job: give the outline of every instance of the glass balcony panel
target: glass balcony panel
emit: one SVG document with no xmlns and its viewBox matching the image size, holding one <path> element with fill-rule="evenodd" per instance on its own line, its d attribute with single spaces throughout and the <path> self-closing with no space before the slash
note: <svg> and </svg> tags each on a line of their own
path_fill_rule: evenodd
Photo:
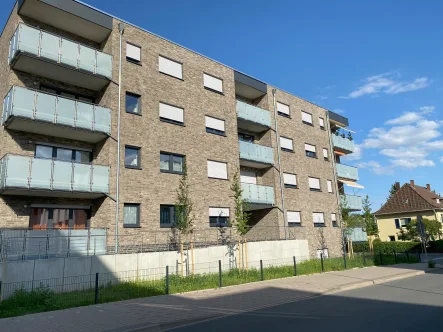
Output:
<svg viewBox="0 0 443 332">
<path fill-rule="evenodd" d="M 15 87 L 14 90 L 12 111 L 12 115 L 25 117 L 33 119 L 34 117 L 33 113 L 34 109 L 34 105 L 35 99 L 34 101 L 35 91 L 26 89 L 25 88 Z"/>
<path fill-rule="evenodd" d="M 78 68 L 78 44 L 62 38 L 61 43 L 61 51 L 60 62 L 63 64 L 74 67 L 74 68 Z"/>
<path fill-rule="evenodd" d="M 92 192 L 109 193 L 109 167 L 105 166 L 97 165 L 92 165 Z"/>
<path fill-rule="evenodd" d="M 22 24 L 20 24 L 19 43 L 18 49 L 23 52 L 32 53 L 30 54 L 38 55 L 40 39 L 40 31 Z"/>
<path fill-rule="evenodd" d="M 55 120 L 56 105 L 57 97 L 53 95 L 37 92 L 35 118 L 39 120 L 50 122 L 54 122 Z"/>
<path fill-rule="evenodd" d="M 41 40 L 41 45 L 40 56 L 53 61 L 58 62 L 59 54 L 60 42 L 60 38 L 56 36 L 42 31 Z"/>
<path fill-rule="evenodd" d="M 340 136 L 334 135 L 332 135 L 333 146 L 339 149 L 346 151 L 353 152 L 354 150 L 354 141 L 347 139 L 349 138 L 344 138 Z"/>
<path fill-rule="evenodd" d="M 253 122 L 269 127 L 271 126 L 271 117 L 270 112 L 255 106 L 246 103 L 242 101 L 237 100 L 237 109 L 238 117 Z"/>
<path fill-rule="evenodd" d="M 51 183 L 52 163 L 52 159 L 47 159 L 31 158 L 31 168 L 30 189 L 51 189 Z"/>
<path fill-rule="evenodd" d="M 346 195 L 340 195 L 341 200 L 344 205 L 346 201 L 347 208 L 351 210 L 361 210 L 362 208 L 362 199 L 360 196 L 352 195 L 348 195 L 344 194 Z"/>
<path fill-rule="evenodd" d="M 53 190 L 57 190 L 70 191 L 72 190 L 72 175 L 73 171 L 72 162 L 56 161 L 55 159 L 53 167 Z"/>
<path fill-rule="evenodd" d="M 91 104 L 79 102 L 77 104 L 77 111 L 76 126 L 82 128 L 90 130 L 94 129 L 93 128 L 94 106 Z"/>
<path fill-rule="evenodd" d="M 257 144 L 247 142 L 239 141 L 240 158 L 243 159 L 250 160 L 262 163 L 273 164 L 273 149 L 270 147 L 264 146 Z"/>
<path fill-rule="evenodd" d="M 112 56 L 101 52 L 97 52 L 96 59 L 96 74 L 97 74 L 101 75 L 110 79 L 112 79 Z"/>
<path fill-rule="evenodd" d="M 14 34 L 10 41 L 10 45 L 8 59 L 8 64 L 10 63 L 17 50 L 18 38 L 18 30 L 20 29 L 17 29 L 14 33 Z"/>
<path fill-rule="evenodd" d="M 5 185 L 11 187 L 28 188 L 29 184 L 28 180 L 30 171 L 29 169 L 30 165 L 30 157 L 9 155 L 6 158 L 6 181 Z"/>
<path fill-rule="evenodd" d="M 94 106 L 94 118 L 95 122 L 94 125 L 94 130 L 96 131 L 103 132 L 109 134 L 110 134 L 110 130 L 111 116 L 110 110 L 107 108 L 102 107 L 98 106 Z"/>
<path fill-rule="evenodd" d="M 241 183 L 242 191 L 242 197 L 250 203 L 261 204 L 266 204 L 270 205 L 274 204 L 274 187 L 255 185 L 256 184 Z"/>
<path fill-rule="evenodd" d="M 95 74 L 96 53 L 96 50 L 80 45 L 79 46 L 79 69 L 87 71 Z"/>
<path fill-rule="evenodd" d="M 61 97 L 57 97 L 57 123 L 73 127 L 75 126 L 76 101 L 71 99 Z"/>
<path fill-rule="evenodd" d="M 83 191 L 90 192 L 91 190 L 91 165 L 87 164 L 74 163 L 73 165 L 74 169 L 74 173 L 73 190 L 76 191 Z"/>
<path fill-rule="evenodd" d="M 342 178 L 349 179 L 357 181 L 359 179 L 358 174 L 358 168 L 342 164 L 336 164 L 337 174 L 337 176 Z"/>
</svg>

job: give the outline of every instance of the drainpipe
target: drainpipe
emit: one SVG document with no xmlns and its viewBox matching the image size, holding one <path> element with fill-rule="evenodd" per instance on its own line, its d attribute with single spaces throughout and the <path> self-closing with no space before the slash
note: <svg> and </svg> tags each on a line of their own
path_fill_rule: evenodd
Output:
<svg viewBox="0 0 443 332">
<path fill-rule="evenodd" d="M 333 148 L 332 136 L 329 119 L 329 113 L 330 112 L 326 111 L 326 123 L 328 134 L 330 151 L 331 155 L 333 170 L 333 174 L 335 186 L 335 193 L 338 206 L 338 216 L 340 223 L 340 227 L 342 234 L 342 249 L 345 254 L 345 235 L 343 231 L 342 224 L 341 200 L 340 197 L 338 187 L 338 179 L 336 171 L 336 167 L 335 156 Z"/>
<path fill-rule="evenodd" d="M 119 34 L 119 70 L 118 93 L 118 111 L 117 134 L 117 149 L 116 182 L 116 195 L 115 199 L 116 203 L 115 226 L 115 254 L 118 254 L 119 248 L 118 238 L 119 232 L 119 187 L 120 165 L 120 132 L 121 110 L 121 91 L 122 57 L 122 36 L 124 32 L 124 26 L 123 22 L 118 24 Z"/>
<path fill-rule="evenodd" d="M 278 116 L 277 112 L 276 97 L 276 89 L 272 89 L 273 99 L 274 115 L 275 123 L 276 145 L 277 145 L 278 165 L 280 184 L 281 197 L 282 203 L 282 208 L 284 225 L 284 229 L 285 241 L 287 238 L 287 224 L 286 220 L 285 201 L 284 192 L 283 175 L 281 165 L 281 150 L 279 137 L 278 126 L 277 116 Z"/>
</svg>

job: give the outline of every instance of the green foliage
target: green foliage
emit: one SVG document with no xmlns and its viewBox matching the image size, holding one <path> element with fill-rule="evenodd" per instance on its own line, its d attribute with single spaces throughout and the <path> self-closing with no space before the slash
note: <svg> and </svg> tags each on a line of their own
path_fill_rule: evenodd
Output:
<svg viewBox="0 0 443 332">
<path fill-rule="evenodd" d="M 436 265 L 435 261 L 431 260 L 429 260 L 428 263 L 428 268 L 435 268 L 435 264 Z"/>
<path fill-rule="evenodd" d="M 422 225 L 424 229 L 424 242 L 427 247 L 429 242 L 430 241 L 435 240 L 441 232 L 442 228 L 442 223 L 434 219 L 422 218 Z M 401 228 L 398 234 L 398 239 L 405 241 L 415 241 L 417 242 L 422 240 L 420 235 L 419 228 L 420 227 L 417 220 L 412 220 L 410 223 L 406 224 L 404 228 Z"/>
<path fill-rule="evenodd" d="M 234 176 L 233 181 L 230 188 L 233 194 L 234 201 L 234 205 L 235 219 L 232 223 L 238 235 L 243 236 L 248 232 L 249 228 L 248 224 L 250 215 L 251 214 L 247 212 L 248 208 L 248 201 L 242 198 L 242 191 L 243 191 L 241 187 L 239 171 L 237 171 Z"/>
<path fill-rule="evenodd" d="M 344 237 L 349 237 L 352 233 L 354 228 L 361 227 L 363 227 L 363 220 L 361 216 L 357 214 L 351 214 L 350 211 L 345 195 L 341 200 L 340 204 L 340 208 L 342 220 L 342 229 Z"/>
<path fill-rule="evenodd" d="M 374 252 L 377 254 L 381 252 L 387 254 L 391 254 L 395 252 L 397 253 L 404 252 L 416 252 L 417 250 L 421 250 L 421 244 L 418 242 L 401 242 L 397 241 L 393 242 L 385 242 L 373 240 Z M 369 251 L 369 242 L 364 242 L 362 243 L 354 243 L 353 246 L 354 252 L 364 252 Z"/>
<path fill-rule="evenodd" d="M 193 222 L 195 218 L 193 214 L 193 203 L 190 197 L 189 190 L 190 186 L 188 181 L 186 161 L 183 165 L 183 174 L 180 179 L 179 186 L 177 190 L 177 195 L 175 208 L 174 227 L 180 231 L 180 233 L 185 235 L 191 233 L 193 229 Z"/>
<path fill-rule="evenodd" d="M 390 189 L 389 190 L 389 195 L 387 199 L 389 200 L 392 196 L 393 197 L 396 192 L 397 192 L 397 188 L 395 183 L 393 184 L 392 184 Z"/>
<path fill-rule="evenodd" d="M 429 247 L 428 251 L 430 252 L 437 253 L 443 253 L 443 240 L 437 240 L 435 241 L 430 241 L 429 243 Z"/>
<path fill-rule="evenodd" d="M 363 210 L 362 216 L 364 228 L 368 236 L 378 236 L 379 232 L 377 224 L 376 219 L 371 210 L 371 205 L 372 205 L 369 199 L 368 195 L 366 195 L 362 202 Z"/>
<path fill-rule="evenodd" d="M 353 140 L 353 136 L 352 136 L 351 132 L 348 131 L 348 138 L 351 142 Z"/>
<path fill-rule="evenodd" d="M 360 242 L 358 243 L 353 243 L 353 249 L 354 253 L 364 252 L 368 252 L 370 251 L 369 244 L 368 242 Z"/>
</svg>

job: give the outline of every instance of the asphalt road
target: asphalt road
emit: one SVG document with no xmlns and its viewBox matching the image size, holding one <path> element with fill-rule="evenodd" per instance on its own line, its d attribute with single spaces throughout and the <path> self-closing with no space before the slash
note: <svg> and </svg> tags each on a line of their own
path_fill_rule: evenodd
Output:
<svg viewBox="0 0 443 332">
<path fill-rule="evenodd" d="M 308 299 L 259 310 L 252 312 L 208 320 L 172 329 L 168 331 L 180 332 L 221 331 L 226 332 L 243 331 L 303 331 L 368 331 L 372 332 L 389 331 L 410 331 L 441 330 L 443 326 L 443 269 L 435 269 L 432 273 L 382 284 L 324 296 L 319 296 Z"/>
</svg>

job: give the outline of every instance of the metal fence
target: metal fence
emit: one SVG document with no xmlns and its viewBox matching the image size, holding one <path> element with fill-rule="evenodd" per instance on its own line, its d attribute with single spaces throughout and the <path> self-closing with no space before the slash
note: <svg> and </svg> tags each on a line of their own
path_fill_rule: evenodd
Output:
<svg viewBox="0 0 443 332">
<path fill-rule="evenodd" d="M 96 229 L 92 228 L 83 230 L 69 229 L 48 229 L 44 230 L 22 229 L 0 229 L 0 261 L 29 260 L 68 257 L 90 256 L 112 254 L 123 254 L 170 251 L 178 251 L 182 242 L 185 250 L 191 247 L 198 248 L 225 245 L 235 245 L 239 240 L 251 242 L 264 241 L 296 240 L 296 228 L 291 228 L 275 226 L 253 226 L 241 240 L 233 227 L 216 227 L 208 229 L 195 229 L 193 233 L 181 238 L 180 233 L 174 229 L 169 229 L 157 231 L 139 231 L 125 234 L 121 232 L 117 235 L 109 229 Z"/>
</svg>

